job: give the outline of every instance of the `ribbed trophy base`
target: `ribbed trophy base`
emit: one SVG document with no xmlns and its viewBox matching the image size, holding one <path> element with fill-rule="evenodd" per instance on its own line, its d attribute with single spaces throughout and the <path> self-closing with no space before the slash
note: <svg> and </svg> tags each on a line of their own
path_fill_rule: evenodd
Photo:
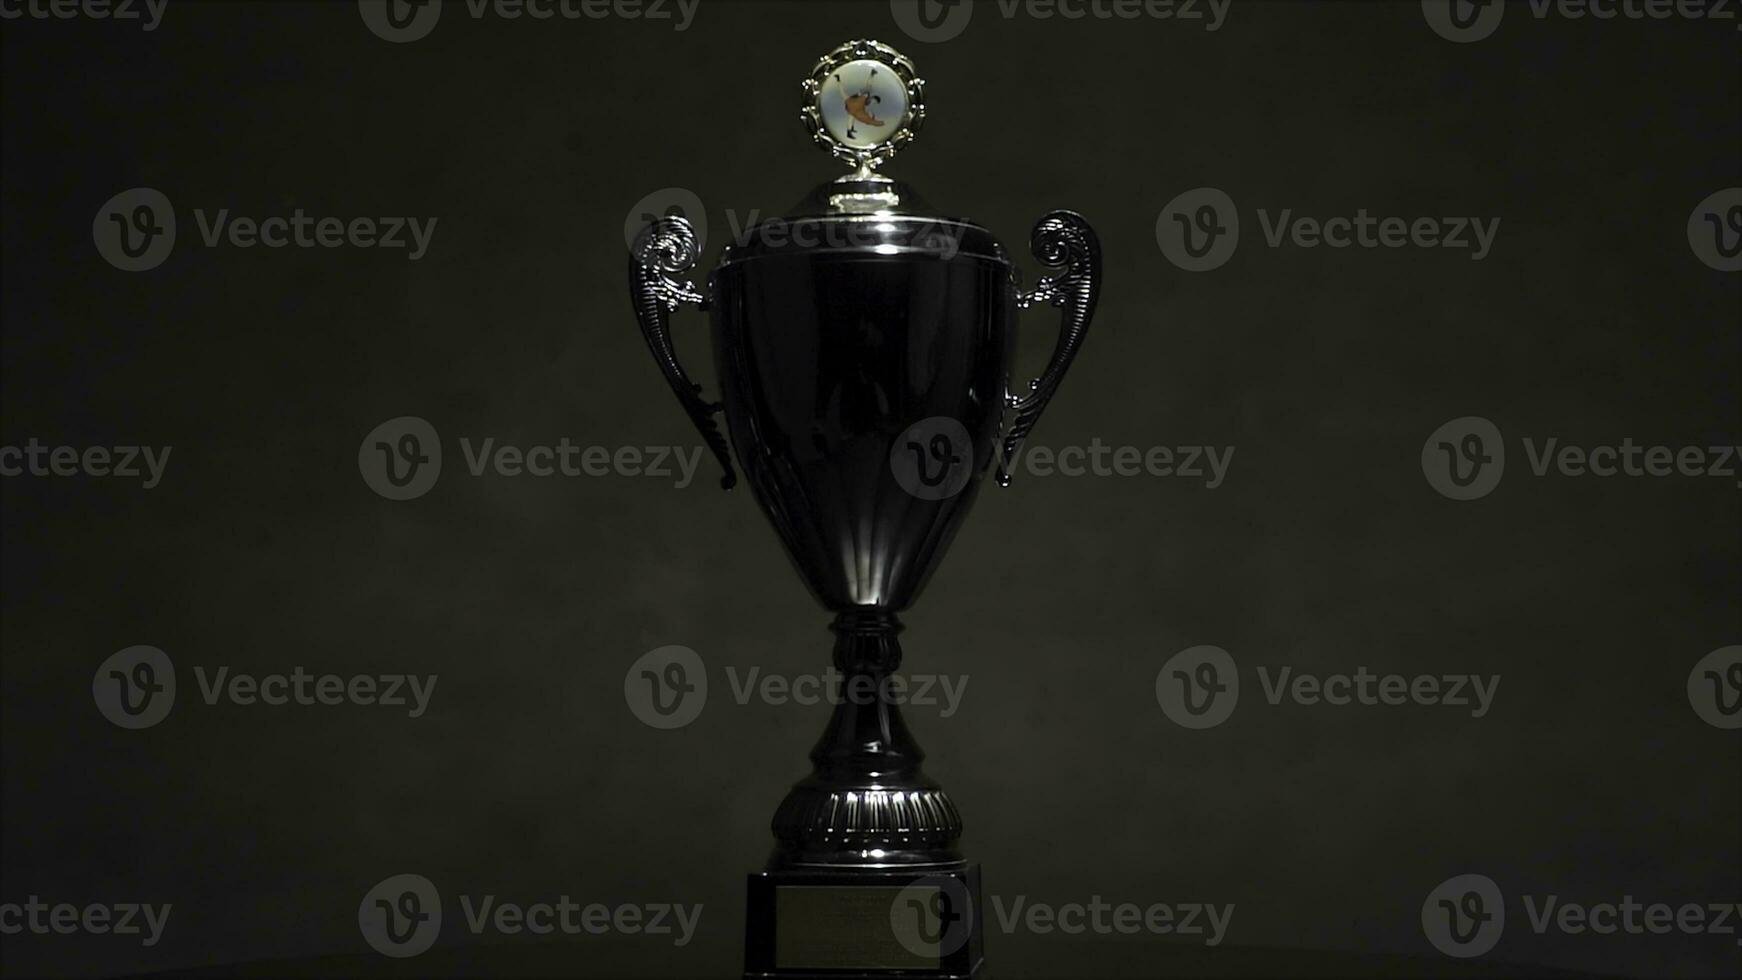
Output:
<svg viewBox="0 0 1742 980">
<path fill-rule="evenodd" d="M 901 663 L 899 619 L 886 611 L 858 610 L 840 613 L 831 627 L 836 636 L 833 662 L 847 681 L 824 734 L 811 753 L 812 772 L 792 787 L 771 821 L 776 845 L 765 870 L 747 879 L 746 978 L 971 978 L 979 974 L 982 954 L 978 867 L 965 863 L 957 846 L 962 830 L 961 816 L 946 792 L 922 772 L 923 753 L 909 732 L 886 682 Z"/>
<path fill-rule="evenodd" d="M 745 978 L 888 980 L 892 978 L 976 978 L 982 976 L 983 950 L 979 871 L 977 864 L 925 870 L 765 871 L 748 877 Z"/>
</svg>

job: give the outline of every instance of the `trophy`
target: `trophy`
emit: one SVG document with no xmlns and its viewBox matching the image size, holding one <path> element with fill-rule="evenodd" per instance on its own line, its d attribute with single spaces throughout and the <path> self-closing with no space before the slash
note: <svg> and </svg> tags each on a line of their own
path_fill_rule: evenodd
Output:
<svg viewBox="0 0 1742 980">
<path fill-rule="evenodd" d="M 722 413 L 751 490 L 814 596 L 833 614 L 833 660 L 843 692 L 811 757 L 812 771 L 790 789 L 771 820 L 776 845 L 765 869 L 748 880 L 745 977 L 971 977 L 983 963 L 978 869 L 957 849 L 963 822 L 953 801 L 922 769 L 923 754 L 902 719 L 888 681 L 901 662 L 899 614 L 917 599 L 995 463 L 999 485 L 1009 484 L 1008 464 L 1052 398 L 1084 339 L 1102 281 L 1098 239 L 1079 214 L 1054 210 L 1033 227 L 1030 251 L 1051 273 L 1024 291 L 1012 261 L 987 228 L 931 210 L 909 186 L 876 170 L 912 141 L 925 117 L 924 84 L 909 58 L 877 41 L 856 39 L 823 56 L 802 85 L 802 117 L 814 140 L 853 171 L 818 187 L 789 216 L 761 221 L 724 250 L 702 293 L 687 279 L 701 251 L 694 229 L 680 214 L 657 217 L 639 234 L 628 261 L 629 286 L 638 323 L 666 380 L 723 469 L 722 486 L 731 490 L 738 478 L 715 415 Z M 683 304 L 709 311 L 721 401 L 708 401 L 679 364 L 668 317 Z M 1062 330 L 1045 372 L 1019 391 L 1011 385 L 1017 311 L 1041 304 L 1061 310 Z"/>
</svg>

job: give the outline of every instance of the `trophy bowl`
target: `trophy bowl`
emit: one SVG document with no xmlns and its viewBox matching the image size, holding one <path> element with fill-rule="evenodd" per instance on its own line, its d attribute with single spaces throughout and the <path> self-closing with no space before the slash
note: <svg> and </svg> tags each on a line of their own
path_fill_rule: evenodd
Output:
<svg viewBox="0 0 1742 980">
<path fill-rule="evenodd" d="M 834 615 L 834 664 L 845 691 L 811 757 L 813 771 L 793 786 L 773 816 L 774 853 L 748 887 L 746 976 L 973 976 L 982 964 L 977 870 L 957 850 L 963 822 L 952 800 L 922 769 L 923 754 L 903 722 L 887 682 L 901 662 L 899 613 L 912 605 L 941 559 L 990 469 L 1007 486 L 1008 465 L 1050 400 L 1085 337 L 1101 284 L 1099 241 L 1082 217 L 1064 210 L 1045 215 L 1032 230 L 1031 252 L 1051 272 L 1026 291 L 1004 249 L 987 228 L 931 210 L 910 187 L 875 171 L 911 140 L 925 117 L 924 86 L 911 61 L 885 44 L 862 39 L 842 45 L 820 60 L 802 86 L 801 116 L 817 142 L 855 169 L 811 192 L 790 215 L 757 223 L 725 250 L 701 293 L 689 279 L 701 250 L 693 227 L 680 214 L 655 218 L 630 250 L 628 276 L 636 318 L 661 371 L 724 471 L 722 487 L 736 485 L 732 456 L 714 417 L 721 413 L 753 493 L 813 595 Z M 708 402 L 680 365 L 670 333 L 669 314 L 685 304 L 709 311 L 721 401 Z M 1060 309 L 1063 322 L 1051 360 L 1041 376 L 1019 390 L 1011 385 L 1018 311 L 1038 304 Z"/>
</svg>

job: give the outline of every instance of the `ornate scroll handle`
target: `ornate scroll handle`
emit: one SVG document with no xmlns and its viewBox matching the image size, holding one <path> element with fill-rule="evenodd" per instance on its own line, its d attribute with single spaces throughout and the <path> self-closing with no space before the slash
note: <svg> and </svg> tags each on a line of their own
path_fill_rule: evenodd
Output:
<svg viewBox="0 0 1742 980">
<path fill-rule="evenodd" d="M 1032 231 L 1030 245 L 1032 253 L 1049 269 L 1062 271 L 1038 280 L 1032 291 L 1018 293 L 1017 304 L 1020 310 L 1043 303 L 1062 308 L 1061 330 L 1052 358 L 1043 375 L 1030 383 L 1028 394 L 1006 393 L 1006 407 L 1011 414 L 1003 440 L 997 475 L 999 486 L 1009 486 L 1009 465 L 1054 394 L 1083 342 L 1098 299 L 1102 277 L 1100 244 L 1094 231 L 1080 215 L 1064 209 L 1044 215 Z"/>
<path fill-rule="evenodd" d="M 689 281 L 672 278 L 692 270 L 699 256 L 699 243 L 692 227 L 684 218 L 673 215 L 655 219 L 637 238 L 628 261 L 628 280 L 636 318 L 649 347 L 666 380 L 701 435 L 723 467 L 722 488 L 730 491 L 737 479 L 726 442 L 713 417 L 723 406 L 700 398 L 701 386 L 693 383 L 679 364 L 669 330 L 669 314 L 685 302 L 706 311 L 709 300 Z"/>
</svg>

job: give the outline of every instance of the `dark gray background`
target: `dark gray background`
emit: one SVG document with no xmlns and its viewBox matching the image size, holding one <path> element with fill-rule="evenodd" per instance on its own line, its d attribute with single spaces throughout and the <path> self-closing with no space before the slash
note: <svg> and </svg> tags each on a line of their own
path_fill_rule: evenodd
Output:
<svg viewBox="0 0 1742 980">
<path fill-rule="evenodd" d="M 986 223 L 1020 254 L 1033 219 L 1059 205 L 1087 214 L 1106 249 L 1106 291 L 1087 346 L 1035 437 L 1036 445 L 1237 446 L 1225 486 L 1178 478 L 1025 478 L 983 497 L 908 625 L 908 670 L 969 675 L 962 711 L 912 710 L 911 723 L 964 813 L 989 898 L 1236 903 L 1223 950 L 991 931 L 998 976 L 1464 970 L 1423 939 L 1421 900 L 1451 874 L 1487 873 L 1513 898 L 1507 935 L 1487 961 L 1617 974 L 1715 976 L 1736 970 L 1738 949 L 1724 937 L 1534 936 L 1515 896 L 1705 903 L 1742 900 L 1738 736 L 1701 722 L 1683 692 L 1695 660 L 1742 637 L 1742 500 L 1731 480 L 1532 477 L 1518 440 L 1703 445 L 1737 440 L 1741 284 L 1695 259 L 1683 227 L 1698 201 L 1738 181 L 1738 37 L 1733 22 L 1538 21 L 1517 4 L 1493 39 L 1457 46 L 1430 31 L 1417 4 L 1237 3 L 1219 32 L 1176 21 L 1008 21 L 985 3 L 961 38 L 931 46 L 902 36 L 886 3 L 711 3 L 687 33 L 642 21 L 474 21 L 455 3 L 425 40 L 391 45 L 367 31 L 354 4 L 173 4 L 157 32 L 90 20 L 4 22 L 0 443 L 174 445 L 166 481 L 5 478 L 0 900 L 174 902 L 168 935 L 154 950 L 117 937 L 5 937 L 6 974 L 94 974 L 266 961 L 265 972 L 320 971 L 729 975 L 740 963 L 743 877 L 766 857 L 769 815 L 821 727 L 826 708 L 734 703 L 724 670 L 821 671 L 828 634 L 748 493 L 646 478 L 514 479 L 467 476 L 457 438 L 632 447 L 697 443 L 633 328 L 623 280 L 625 218 L 650 190 L 681 185 L 707 203 L 710 266 L 735 213 L 779 212 L 836 171 L 795 125 L 795 85 L 816 57 L 847 37 L 879 36 L 914 56 L 929 84 L 929 127 L 890 168 L 942 208 Z M 411 870 L 444 890 L 505 899 L 704 903 L 697 942 L 585 939 L 489 949 L 450 924 L 435 953 L 396 964 L 363 945 L 354 910 L 370 885 Z M 439 673 L 432 710 L 206 706 L 194 668 Z M 1495 710 L 1269 706 L 1250 673 L 1256 668 L 1503 675 Z M 202 248 L 192 209 L 262 215 L 439 216 L 431 252 Z M 1255 209 L 1325 216 L 1500 216 L 1494 253 L 1265 248 Z M 1211 731 L 1185 731 L 1158 710 L 1153 681 L 1166 658 L 1197 643 L 1226 647 L 1249 685 L 1232 720 Z M 183 691 L 164 724 L 132 733 L 103 720 L 89 694 L 97 663 L 132 644 L 158 645 L 176 661 Z M 1157 248 L 1156 215 L 1176 193 L 1208 184 L 1231 194 L 1247 227 L 1234 260 L 1209 274 L 1178 271 Z M 442 434 L 448 468 L 428 496 L 401 504 L 371 493 L 356 465 L 363 435 L 395 415 L 421 415 Z M 176 254 L 148 273 L 117 272 L 92 247 L 91 219 L 112 194 L 141 185 L 164 191 L 182 222 Z M 699 651 L 714 691 L 699 721 L 670 733 L 643 726 L 624 704 L 623 675 L 638 655 L 670 643 Z M 1463 414 L 1494 420 L 1513 458 L 1491 497 L 1461 504 L 1434 493 L 1418 463 L 1428 433 Z M 681 314 L 683 353 L 712 390 L 702 318 Z M 1023 374 L 1051 350 L 1054 316 L 1026 316 Z"/>
</svg>

